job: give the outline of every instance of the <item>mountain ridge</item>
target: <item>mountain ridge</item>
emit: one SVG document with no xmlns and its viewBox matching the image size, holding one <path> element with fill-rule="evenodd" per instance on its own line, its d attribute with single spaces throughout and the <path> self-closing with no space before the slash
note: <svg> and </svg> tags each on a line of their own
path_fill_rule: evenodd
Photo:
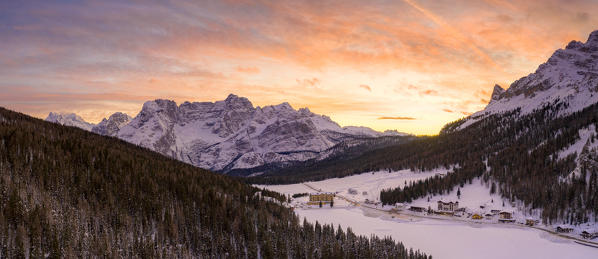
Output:
<svg viewBox="0 0 598 259">
<path fill-rule="evenodd" d="M 568 43 L 565 48 L 556 50 L 546 62 L 538 66 L 536 71 L 513 82 L 508 89 L 501 91 L 502 87 L 495 85 L 490 101 L 484 109 L 466 117 L 465 121 L 458 129 L 462 129 L 489 115 L 520 109 L 521 114 L 528 114 L 545 106 L 561 103 L 567 108 L 558 110 L 558 116 L 567 115 L 580 110 L 598 101 L 598 30 L 591 33 L 585 43 L 574 40 Z"/>
<path fill-rule="evenodd" d="M 407 136 L 408 134 L 392 131 L 379 132 L 366 127 L 352 126 L 341 127 L 328 116 L 313 113 L 307 108 L 294 109 L 288 102 L 256 108 L 247 98 L 231 94 L 225 100 L 213 102 L 184 102 L 178 105 L 173 100 L 159 99 L 145 102 L 141 110 L 134 118 L 122 113 L 115 113 L 98 124 L 91 127 L 91 131 L 103 135 L 113 136 L 200 167 L 224 172 L 234 169 L 241 169 L 257 167 L 272 163 L 280 163 L 324 158 L 329 152 L 324 152 L 345 141 L 390 136 Z M 74 114 L 72 122 L 52 120 L 50 115 L 46 120 L 63 124 L 80 125 L 88 125 L 79 117 Z"/>
</svg>

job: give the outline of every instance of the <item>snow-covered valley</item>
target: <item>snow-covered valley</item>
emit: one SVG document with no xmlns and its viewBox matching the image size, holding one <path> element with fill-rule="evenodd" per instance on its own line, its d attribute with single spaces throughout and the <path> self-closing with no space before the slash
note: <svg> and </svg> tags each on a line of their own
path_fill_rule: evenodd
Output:
<svg viewBox="0 0 598 259">
<path fill-rule="evenodd" d="M 472 223 L 464 223 L 429 219 L 409 221 L 393 218 L 375 210 L 364 208 L 318 208 L 316 209 L 297 209 L 296 212 L 301 218 L 305 218 L 309 221 L 350 227 L 355 233 L 366 235 L 375 234 L 379 236 L 390 236 L 394 239 L 402 242 L 407 246 L 431 254 L 436 258 L 592 258 L 596 258 L 598 254 L 598 249 L 577 244 L 571 241 L 559 238 L 538 230 L 526 229 L 505 225 L 488 225 Z"/>
<path fill-rule="evenodd" d="M 404 170 L 390 173 L 386 171 L 372 172 L 341 178 L 334 178 L 321 181 L 287 185 L 259 185 L 259 187 L 290 195 L 302 193 L 331 192 L 336 194 L 333 207 L 328 206 L 306 205 L 309 196 L 295 197 L 289 205 L 295 208 L 297 215 L 310 221 L 351 227 L 357 234 L 385 236 L 391 236 L 396 240 L 400 240 L 407 246 L 432 254 L 436 258 L 597 258 L 598 248 L 581 245 L 564 236 L 559 236 L 546 231 L 553 231 L 555 226 L 537 226 L 530 228 L 524 224 L 527 219 L 538 219 L 539 212 L 522 209 L 522 205 L 502 199 L 498 193 L 490 194 L 491 184 L 486 184 L 477 179 L 444 195 L 427 196 L 402 205 L 399 210 L 394 206 L 382 206 L 379 202 L 380 190 L 404 185 L 438 175 L 450 173 L 450 169 L 438 169 L 433 171 L 415 172 Z M 451 202 L 459 201 L 459 208 L 467 208 L 460 217 L 443 216 L 425 212 L 415 212 L 408 210 L 410 206 L 436 209 L 438 201 Z M 498 223 L 497 211 L 507 211 L 511 213 L 515 222 L 509 223 Z M 593 224 L 582 226 L 571 226 L 574 230 L 568 237 L 578 237 L 580 231 L 585 228 L 592 228 Z M 482 215 L 484 219 L 474 220 L 469 216 L 474 213 Z M 461 194 L 458 198 L 457 191 Z"/>
</svg>

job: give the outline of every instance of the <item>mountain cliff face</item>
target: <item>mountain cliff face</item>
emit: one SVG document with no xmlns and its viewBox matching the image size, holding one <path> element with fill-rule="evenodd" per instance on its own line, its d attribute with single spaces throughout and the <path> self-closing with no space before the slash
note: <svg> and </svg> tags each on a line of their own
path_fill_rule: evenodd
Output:
<svg viewBox="0 0 598 259">
<path fill-rule="evenodd" d="M 522 115 L 531 113 L 547 105 L 563 105 L 558 111 L 558 116 L 568 115 L 598 102 L 598 31 L 593 31 L 586 42 L 572 41 L 565 48 L 555 51 L 546 63 L 540 65 L 535 72 L 512 83 L 508 89 L 503 91 L 499 85 L 495 86 L 488 106 L 483 110 L 472 114 L 460 128 L 463 128 L 488 115 L 520 109 Z"/>
<path fill-rule="evenodd" d="M 325 152 L 342 142 L 386 136 L 406 135 L 395 131 L 378 132 L 366 127 L 341 127 L 328 117 L 312 113 L 306 108 L 295 110 L 287 103 L 262 107 L 254 107 L 248 99 L 231 94 L 224 101 L 210 102 L 185 102 L 179 105 L 173 101 L 160 99 L 146 102 L 138 115 L 133 119 L 122 113 L 116 113 L 93 127 L 91 131 L 99 134 L 113 136 L 203 168 L 220 171 L 258 167 L 266 164 L 305 160 L 324 157 L 332 152 Z"/>
<path fill-rule="evenodd" d="M 119 112 L 113 114 L 107 119 L 105 118 L 91 129 L 92 132 L 102 135 L 111 136 L 115 136 L 119 130 L 130 122 L 132 118 L 126 114 Z"/>
</svg>

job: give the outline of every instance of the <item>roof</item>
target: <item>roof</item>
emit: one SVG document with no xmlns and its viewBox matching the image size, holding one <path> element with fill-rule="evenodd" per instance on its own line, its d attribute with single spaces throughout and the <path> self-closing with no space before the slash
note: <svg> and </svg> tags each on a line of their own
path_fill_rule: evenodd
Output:
<svg viewBox="0 0 598 259">
<path fill-rule="evenodd" d="M 327 194 L 334 195 L 334 193 L 332 192 L 319 192 L 315 193 L 310 193 L 310 195 L 318 195 Z"/>
<path fill-rule="evenodd" d="M 454 202 L 450 201 L 451 202 L 444 202 L 439 200 L 438 203 L 451 204 L 458 204 L 459 202 L 458 201 Z"/>
</svg>

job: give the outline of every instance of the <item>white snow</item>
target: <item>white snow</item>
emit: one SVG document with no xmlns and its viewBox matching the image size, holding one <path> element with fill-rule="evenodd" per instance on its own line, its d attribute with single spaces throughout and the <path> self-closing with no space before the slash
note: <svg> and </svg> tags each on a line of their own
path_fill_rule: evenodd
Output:
<svg viewBox="0 0 598 259">
<path fill-rule="evenodd" d="M 507 201 L 509 200 L 504 200 L 505 205 L 503 208 L 503 200 L 498 193 L 498 188 L 494 194 L 490 194 L 490 188 L 483 183 L 479 178 L 472 180 L 472 184 L 466 184 L 461 188 L 457 186 L 450 193 L 442 195 L 430 196 L 430 202 L 428 202 L 428 196 L 414 200 L 410 205 L 427 208 L 429 206 L 433 209 L 437 209 L 437 201 L 451 202 L 459 201 L 459 208 L 465 207 L 473 212 L 480 213 L 490 213 L 491 210 L 497 210 L 515 212 L 513 216 L 522 215 L 522 213 L 517 211 L 518 210 Z M 458 188 L 460 188 L 461 194 L 460 198 L 457 197 Z M 482 205 L 484 209 L 480 208 Z"/>
<path fill-rule="evenodd" d="M 362 206 L 357 207 L 337 197 L 333 208 L 326 204 L 321 208 L 317 205 L 308 206 L 304 204 L 309 198 L 305 196 L 293 200 L 290 205 L 296 208 L 296 212 L 301 218 L 305 217 L 308 221 L 332 224 L 351 228 L 356 234 L 386 236 L 390 236 L 410 247 L 430 254 L 436 258 L 598 258 L 598 249 L 577 244 L 567 239 L 555 236 L 541 230 L 528 228 L 518 223 L 497 223 L 498 216 L 478 221 L 460 217 L 434 216 L 414 213 L 391 216 L 382 210 L 389 209 L 389 205 L 383 209 L 379 206 L 374 209 Z M 291 195 L 297 193 L 310 193 L 317 192 L 308 186 L 327 192 L 336 192 L 344 197 L 362 202 L 366 199 L 377 201 L 380 190 L 391 187 L 404 186 L 406 182 L 415 181 L 436 175 L 449 173 L 450 169 L 438 169 L 431 171 L 418 173 L 407 170 L 389 173 L 385 171 L 369 173 L 302 184 L 256 186 Z M 527 217 L 537 219 L 538 211 L 533 211 L 532 215 L 526 215 L 517 207 L 521 204 L 512 204 L 505 200 L 505 206 L 502 205 L 503 199 L 497 194 L 490 194 L 490 188 L 479 179 L 474 179 L 471 184 L 465 184 L 461 189 L 461 198 L 456 197 L 457 187 L 447 194 L 434 196 L 420 198 L 407 205 L 437 208 L 437 201 L 459 201 L 459 207 L 467 207 L 467 211 L 486 214 L 493 209 L 512 212 L 517 222 L 524 222 Z M 577 227 L 573 236 L 578 236 L 578 229 L 593 227 L 588 225 Z M 356 194 L 349 194 L 349 188 L 356 190 Z M 552 230 L 553 226 L 540 226 Z M 422 218 L 423 216 L 435 218 Z"/>
<path fill-rule="evenodd" d="M 562 159 L 572 154 L 576 153 L 577 155 L 581 154 L 581 152 L 583 148 L 586 144 L 588 140 L 592 135 L 592 134 L 596 134 L 595 126 L 593 124 L 588 127 L 579 130 L 579 138 L 576 142 L 560 152 L 559 153 L 557 158 Z M 598 145 L 597 141 L 593 146 L 589 146 L 588 148 L 592 148 Z"/>
<path fill-rule="evenodd" d="M 45 121 L 47 121 L 60 124 L 66 126 L 71 126 L 80 128 L 85 130 L 90 131 L 94 125 L 94 124 L 89 123 L 87 122 L 79 116 L 73 113 L 58 113 L 50 112 Z"/>
<path fill-rule="evenodd" d="M 495 225 L 489 226 L 473 223 L 460 223 L 438 220 L 407 221 L 393 218 L 371 209 L 350 208 L 352 209 L 323 207 L 311 209 L 297 209 L 295 213 L 311 222 L 317 221 L 336 226 L 349 227 L 357 234 L 367 235 L 374 234 L 381 236 L 390 236 L 395 240 L 403 242 L 407 247 L 411 247 L 432 255 L 435 258 L 477 258 L 501 258 L 577 258 L 598 258 L 598 249 L 580 245 L 564 239 L 554 237 L 539 230 L 525 229 L 508 225 Z"/>
<path fill-rule="evenodd" d="M 317 189 L 322 189 L 323 191 L 336 192 L 350 199 L 363 202 L 367 199 L 371 201 L 379 201 L 379 195 L 381 190 L 389 188 L 403 187 L 406 183 L 415 182 L 419 180 L 428 178 L 438 174 L 445 174 L 450 170 L 446 169 L 437 169 L 432 171 L 416 172 L 408 170 L 404 170 L 388 173 L 388 171 L 369 172 L 342 178 L 333 178 L 315 182 L 305 183 Z M 258 185 L 259 188 L 267 188 L 271 190 L 286 194 L 302 193 L 306 192 L 309 193 L 316 192 L 309 188 L 304 184 L 292 184 L 290 185 Z M 349 189 L 357 190 L 357 194 L 350 194 Z"/>
</svg>

